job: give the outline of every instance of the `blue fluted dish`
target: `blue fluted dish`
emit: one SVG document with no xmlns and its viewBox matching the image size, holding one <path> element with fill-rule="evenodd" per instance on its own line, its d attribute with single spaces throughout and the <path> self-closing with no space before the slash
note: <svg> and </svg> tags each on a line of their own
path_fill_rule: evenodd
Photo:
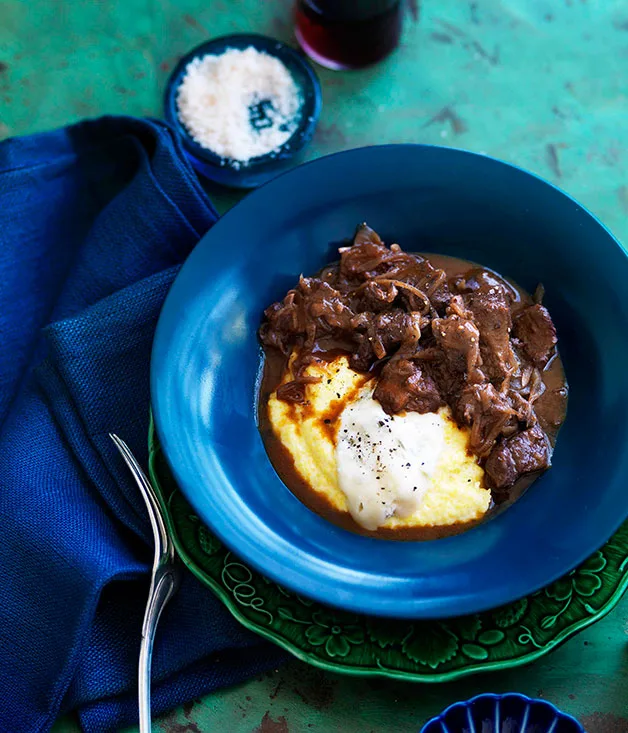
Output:
<svg viewBox="0 0 628 733">
<path fill-rule="evenodd" d="M 454 703 L 442 713 L 425 724 L 419 733 L 585 733 L 584 728 L 576 719 L 560 711 L 552 704 L 545 700 L 533 699 L 517 693 L 510 693 L 502 695 L 486 694 L 477 696 L 467 701 Z"/>
<path fill-rule="evenodd" d="M 610 232 L 573 198 L 529 172 L 488 157 L 454 149 L 416 145 L 393 145 L 357 149 L 322 158 L 294 169 L 250 194 L 212 227 L 183 266 L 165 302 L 154 340 L 151 386 L 156 427 L 175 480 L 200 518 L 237 557 L 270 579 L 308 598 L 365 615 L 413 618 L 447 618 L 495 608 L 536 592 L 569 572 L 599 549 L 628 517 L 628 380 L 625 373 L 628 360 L 628 256 Z M 540 281 L 546 288 L 545 302 L 554 319 L 570 390 L 569 412 L 558 439 L 553 465 L 521 498 L 501 514 L 460 535 L 430 542 L 393 542 L 361 536 L 341 529 L 306 508 L 283 484 L 270 464 L 257 426 L 255 405 L 260 365 L 257 331 L 264 308 L 284 295 L 301 273 L 314 273 L 334 258 L 360 221 L 367 221 L 388 242 L 398 241 L 407 250 L 438 252 L 478 262 L 512 278 L 531 292 Z"/>
<path fill-rule="evenodd" d="M 180 60 L 170 76 L 166 87 L 164 104 L 165 118 L 178 134 L 183 144 L 184 150 L 197 172 L 211 180 L 228 187 L 249 189 L 258 187 L 293 166 L 299 155 L 313 136 L 320 114 L 322 99 L 320 84 L 315 72 L 303 54 L 274 39 L 256 34 L 234 34 L 213 39 L 193 49 Z M 230 49 L 245 49 L 252 46 L 257 50 L 278 58 L 290 72 L 299 90 L 302 100 L 295 132 L 277 151 L 253 158 L 246 165 L 234 166 L 233 161 L 220 157 L 194 140 L 179 119 L 177 111 L 176 94 L 188 65 L 194 58 L 202 58 L 207 55 L 219 55 Z"/>
</svg>

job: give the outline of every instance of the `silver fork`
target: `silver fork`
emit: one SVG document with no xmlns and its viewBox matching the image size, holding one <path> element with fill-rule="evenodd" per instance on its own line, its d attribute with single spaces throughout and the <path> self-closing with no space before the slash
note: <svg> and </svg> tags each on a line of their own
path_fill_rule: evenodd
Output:
<svg viewBox="0 0 628 733">
<path fill-rule="evenodd" d="M 143 623 L 138 673 L 139 733 L 151 733 L 151 703 L 150 692 L 152 652 L 156 628 L 163 609 L 178 587 L 180 570 L 177 562 L 174 545 L 167 531 L 157 496 L 147 477 L 125 442 L 116 435 L 109 433 L 110 437 L 116 446 L 130 470 L 139 488 L 147 508 L 154 538 L 154 554 L 150 587 Z"/>
</svg>

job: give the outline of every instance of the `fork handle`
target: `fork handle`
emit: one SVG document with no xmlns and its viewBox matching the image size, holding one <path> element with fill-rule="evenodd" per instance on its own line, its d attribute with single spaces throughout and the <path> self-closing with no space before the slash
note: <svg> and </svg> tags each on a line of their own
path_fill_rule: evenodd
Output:
<svg viewBox="0 0 628 733">
<path fill-rule="evenodd" d="M 157 625 L 162 611 L 175 590 L 176 584 L 176 577 L 170 568 L 164 568 L 162 573 L 158 567 L 157 572 L 151 582 L 151 588 L 143 622 L 138 673 L 139 725 L 141 733 L 151 733 L 151 666 L 153 646 Z"/>
</svg>

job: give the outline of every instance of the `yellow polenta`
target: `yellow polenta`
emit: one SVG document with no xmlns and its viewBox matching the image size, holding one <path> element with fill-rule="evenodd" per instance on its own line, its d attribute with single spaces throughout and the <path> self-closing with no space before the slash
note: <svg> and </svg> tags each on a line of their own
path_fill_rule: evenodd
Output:
<svg viewBox="0 0 628 733">
<path fill-rule="evenodd" d="M 314 491 L 324 495 L 335 508 L 341 511 L 348 511 L 347 499 L 339 487 L 336 456 L 336 435 L 333 428 L 340 423 L 339 418 L 330 425 L 323 422 L 351 402 L 372 391 L 374 385 L 366 377 L 350 369 L 347 357 L 341 356 L 332 361 L 310 366 L 307 374 L 321 376 L 321 381 L 306 387 L 306 405 L 290 404 L 277 399 L 273 392 L 268 403 L 269 419 L 275 434 L 292 456 L 296 470 Z M 429 488 L 417 512 L 406 518 L 389 517 L 383 526 L 392 529 L 396 527 L 443 526 L 480 519 L 487 512 L 491 499 L 490 491 L 484 487 L 484 472 L 475 458 L 467 453 L 468 431 L 457 426 L 451 417 L 450 409 L 446 407 L 439 411 L 445 422 L 445 439 L 444 446 Z M 288 382 L 293 375 L 288 371 L 283 380 Z"/>
</svg>

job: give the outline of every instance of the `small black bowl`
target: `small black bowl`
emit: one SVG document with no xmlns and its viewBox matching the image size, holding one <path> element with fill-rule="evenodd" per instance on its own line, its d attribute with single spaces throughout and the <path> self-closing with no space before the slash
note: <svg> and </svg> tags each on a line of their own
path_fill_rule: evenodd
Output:
<svg viewBox="0 0 628 733">
<path fill-rule="evenodd" d="M 296 155 L 300 153 L 313 136 L 320 114 L 322 99 L 320 83 L 312 67 L 301 53 L 274 39 L 256 34 L 238 34 L 216 38 L 197 47 L 181 58 L 168 81 L 165 94 L 165 117 L 181 138 L 186 153 L 195 169 L 206 178 L 226 186 L 237 188 L 256 188 L 293 165 Z M 298 127 L 290 138 L 276 151 L 253 158 L 245 164 L 227 158 L 223 158 L 197 143 L 188 132 L 178 117 L 176 94 L 188 65 L 195 58 L 201 58 L 207 55 L 219 55 L 230 49 L 245 49 L 252 46 L 259 51 L 278 58 L 288 69 L 301 93 L 302 103 L 299 112 Z"/>
</svg>

